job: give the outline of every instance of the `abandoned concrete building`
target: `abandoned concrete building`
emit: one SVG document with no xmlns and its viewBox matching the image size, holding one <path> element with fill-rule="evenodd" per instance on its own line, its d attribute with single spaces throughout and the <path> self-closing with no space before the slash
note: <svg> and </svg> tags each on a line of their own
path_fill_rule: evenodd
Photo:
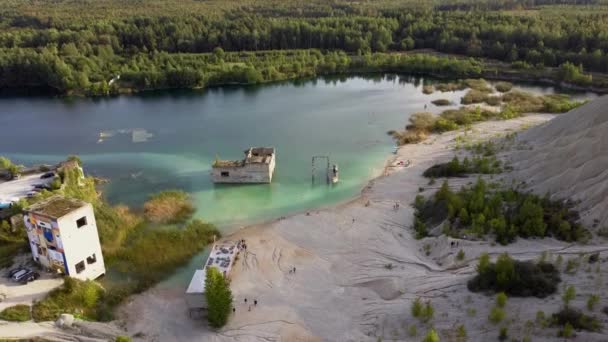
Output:
<svg viewBox="0 0 608 342">
<path fill-rule="evenodd" d="M 89 280 L 97 278 L 105 273 L 105 267 L 93 208 L 91 204 L 75 199 L 54 195 L 25 209 L 23 218 L 30 244 L 33 259 L 46 268 L 82 280 Z"/>
<path fill-rule="evenodd" d="M 215 160 L 212 169 L 212 179 L 214 183 L 271 183 L 275 166 L 275 149 L 272 147 L 252 147 L 245 151 L 245 158 L 242 160 Z"/>
</svg>

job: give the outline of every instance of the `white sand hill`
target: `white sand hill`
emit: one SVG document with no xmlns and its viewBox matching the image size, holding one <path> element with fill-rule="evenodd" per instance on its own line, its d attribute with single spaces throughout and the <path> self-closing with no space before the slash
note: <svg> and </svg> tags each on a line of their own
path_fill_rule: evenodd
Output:
<svg viewBox="0 0 608 342">
<path fill-rule="evenodd" d="M 577 208 L 581 213 L 583 223 L 589 226 L 595 225 L 599 227 L 608 226 L 608 165 L 608 96 L 604 96 L 562 115 L 544 124 L 530 129 L 521 134 L 519 138 L 528 147 L 513 152 L 510 157 L 515 170 L 513 175 L 516 179 L 526 181 L 530 189 L 540 194 L 549 193 L 555 199 L 564 199 L 569 198 L 580 202 Z"/>
</svg>

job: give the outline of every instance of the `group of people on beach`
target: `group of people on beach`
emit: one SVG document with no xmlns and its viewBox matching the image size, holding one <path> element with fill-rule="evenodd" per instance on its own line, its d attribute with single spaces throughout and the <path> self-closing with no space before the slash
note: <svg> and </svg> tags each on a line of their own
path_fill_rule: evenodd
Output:
<svg viewBox="0 0 608 342">
<path fill-rule="evenodd" d="M 255 299 L 253 301 L 253 307 L 257 307 L 258 301 L 259 300 Z M 248 311 L 251 311 L 252 308 L 252 304 L 249 304 L 248 307 Z M 233 306 L 232 309 L 234 315 L 236 312 L 236 307 Z M 248 299 L 246 298 L 244 298 L 244 304 L 247 305 L 248 301 Z"/>
</svg>

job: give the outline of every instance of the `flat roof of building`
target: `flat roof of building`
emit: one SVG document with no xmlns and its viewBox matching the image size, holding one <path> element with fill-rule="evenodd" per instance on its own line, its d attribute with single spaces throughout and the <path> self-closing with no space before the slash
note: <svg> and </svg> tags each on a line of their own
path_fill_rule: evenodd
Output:
<svg viewBox="0 0 608 342">
<path fill-rule="evenodd" d="M 236 257 L 240 250 L 241 246 L 240 242 L 228 241 L 223 243 L 214 244 L 211 249 L 210 254 L 205 264 L 202 269 L 198 269 L 196 270 L 186 291 L 187 294 L 198 293 L 205 293 L 205 284 L 207 268 L 212 267 L 216 268 L 221 274 L 229 275 Z"/>
<path fill-rule="evenodd" d="M 48 198 L 42 201 L 32 205 L 25 210 L 32 213 L 38 214 L 57 219 L 75 210 L 87 205 L 87 203 L 83 201 L 76 199 L 63 197 L 63 196 L 56 195 Z"/>
<path fill-rule="evenodd" d="M 216 159 L 211 167 L 216 168 L 226 168 L 243 167 L 247 164 L 255 163 L 266 164 L 270 163 L 275 153 L 275 147 L 251 147 L 244 151 L 246 157 L 242 160 L 222 160 Z"/>
<path fill-rule="evenodd" d="M 241 160 L 215 160 L 212 166 L 212 167 L 216 168 L 231 167 L 242 167 L 245 161 Z"/>
</svg>

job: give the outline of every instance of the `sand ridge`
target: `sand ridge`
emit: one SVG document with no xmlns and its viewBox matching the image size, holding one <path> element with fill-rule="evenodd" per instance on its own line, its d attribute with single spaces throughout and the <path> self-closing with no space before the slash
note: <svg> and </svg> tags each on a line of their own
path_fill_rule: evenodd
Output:
<svg viewBox="0 0 608 342">
<path fill-rule="evenodd" d="M 589 226 L 608 227 L 608 166 L 608 96 L 603 96 L 556 118 L 545 124 L 528 130 L 520 135 L 517 139 L 527 147 L 514 151 L 509 157 L 515 170 L 512 177 L 519 180 L 525 180 L 529 189 L 540 194 L 549 193 L 556 199 L 572 199 L 580 202 L 577 206 L 582 215 L 583 222 Z"/>
</svg>

